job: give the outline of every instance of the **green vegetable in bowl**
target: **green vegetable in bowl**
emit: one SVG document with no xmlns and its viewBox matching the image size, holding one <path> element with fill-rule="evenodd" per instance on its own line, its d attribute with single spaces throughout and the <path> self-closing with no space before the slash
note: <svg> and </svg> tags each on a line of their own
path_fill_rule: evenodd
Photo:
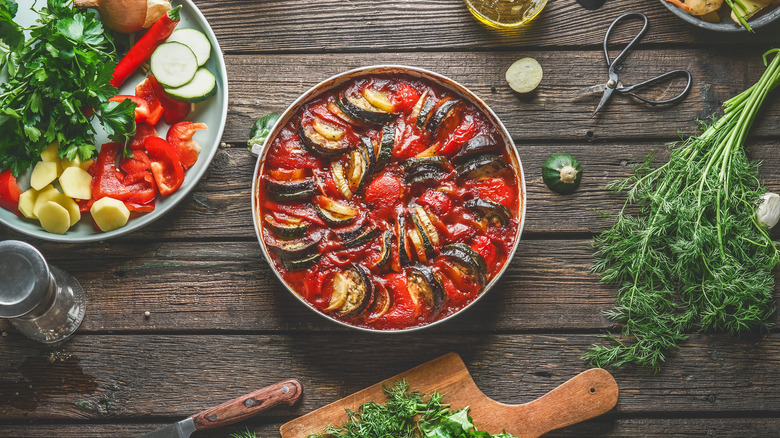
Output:
<svg viewBox="0 0 780 438">
<path fill-rule="evenodd" d="M 580 164 L 577 159 L 568 154 L 563 154 L 559 153 L 550 155 L 542 166 L 542 174 L 545 184 L 552 190 L 558 193 L 565 194 L 571 193 L 579 186 L 582 176 L 582 169 Z"/>
<path fill-rule="evenodd" d="M 282 115 L 276 113 L 271 113 L 257 120 L 252 127 L 250 133 L 250 138 L 248 142 L 248 148 L 253 154 L 258 155 L 262 151 L 262 147 L 269 135 L 273 127 Z"/>
</svg>

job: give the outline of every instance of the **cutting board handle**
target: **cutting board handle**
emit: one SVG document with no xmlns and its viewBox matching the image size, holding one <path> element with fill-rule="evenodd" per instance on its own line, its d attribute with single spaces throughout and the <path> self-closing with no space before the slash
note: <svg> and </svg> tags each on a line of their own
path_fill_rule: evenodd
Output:
<svg viewBox="0 0 780 438">
<path fill-rule="evenodd" d="M 564 427 L 604 414 L 613 408 L 617 403 L 619 391 L 616 381 L 608 371 L 596 368 L 583 372 L 569 380 L 540 398 L 524 405 L 522 411 L 518 412 L 520 419 L 531 428 L 522 435 L 537 437 L 552 430 Z"/>
<path fill-rule="evenodd" d="M 192 417 L 195 424 L 196 430 L 210 429 L 225 426 L 248 418 L 260 412 L 280 404 L 293 405 L 300 397 L 302 393 L 302 385 L 296 380 L 290 379 L 282 381 L 201 412 Z"/>
</svg>

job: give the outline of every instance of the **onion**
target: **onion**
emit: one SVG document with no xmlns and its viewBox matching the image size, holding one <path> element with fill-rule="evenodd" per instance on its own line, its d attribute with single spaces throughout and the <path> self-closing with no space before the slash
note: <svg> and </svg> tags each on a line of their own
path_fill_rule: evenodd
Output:
<svg viewBox="0 0 780 438">
<path fill-rule="evenodd" d="M 149 27 L 161 16 L 172 8 L 169 0 L 74 0 L 74 6 L 78 8 L 95 8 L 99 13 L 102 21 L 105 26 L 113 30 L 124 33 L 133 33 Z"/>
</svg>

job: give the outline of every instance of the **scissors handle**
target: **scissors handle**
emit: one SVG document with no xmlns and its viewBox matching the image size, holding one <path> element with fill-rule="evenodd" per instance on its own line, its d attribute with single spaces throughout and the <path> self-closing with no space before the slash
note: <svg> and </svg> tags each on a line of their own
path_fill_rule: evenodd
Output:
<svg viewBox="0 0 780 438">
<path fill-rule="evenodd" d="M 606 61 L 609 68 L 610 75 L 614 74 L 614 69 L 632 49 L 644 35 L 648 29 L 648 20 L 647 16 L 641 13 L 634 12 L 630 12 L 617 17 L 609 27 L 604 37 L 603 48 Z M 609 39 L 615 27 L 621 22 L 630 19 L 641 19 L 643 23 L 642 27 L 638 33 L 625 47 L 614 60 L 610 60 L 608 49 Z"/>
<path fill-rule="evenodd" d="M 628 94 L 646 103 L 653 105 L 672 103 L 680 100 L 690 91 L 692 84 L 692 75 L 688 70 L 680 69 L 675 69 L 639 83 L 629 86 L 616 88 L 616 92 Z M 673 80 L 676 77 L 685 77 L 687 81 L 685 88 L 677 95 L 668 99 L 660 100 L 648 99 L 633 92 L 659 83 Z"/>
</svg>

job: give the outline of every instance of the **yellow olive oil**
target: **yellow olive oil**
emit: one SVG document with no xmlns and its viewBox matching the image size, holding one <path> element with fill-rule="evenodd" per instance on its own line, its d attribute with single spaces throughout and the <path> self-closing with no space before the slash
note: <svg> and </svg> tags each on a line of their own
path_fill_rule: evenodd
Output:
<svg viewBox="0 0 780 438">
<path fill-rule="evenodd" d="M 548 0 L 463 0 L 470 12 L 481 22 L 490 26 L 498 28 L 513 28 L 521 26 L 536 17 L 546 4 Z"/>
</svg>

